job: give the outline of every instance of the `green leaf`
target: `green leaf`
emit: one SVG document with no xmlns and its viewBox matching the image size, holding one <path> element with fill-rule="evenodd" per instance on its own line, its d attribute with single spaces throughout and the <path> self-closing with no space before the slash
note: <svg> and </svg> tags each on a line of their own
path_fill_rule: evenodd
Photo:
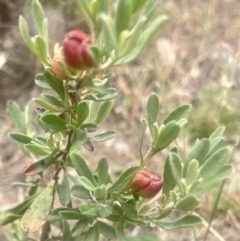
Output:
<svg viewBox="0 0 240 241">
<path fill-rule="evenodd" d="M 140 128 L 138 138 L 138 149 L 141 160 L 142 161 L 143 161 L 142 146 L 144 135 L 146 127 L 146 121 L 145 119 L 141 119 L 140 122 Z"/>
<path fill-rule="evenodd" d="M 145 15 L 148 19 L 152 16 L 153 12 L 156 8 L 158 3 L 159 3 L 159 0 L 148 0 L 145 6 L 143 15 Z"/>
<path fill-rule="evenodd" d="M 26 135 L 18 133 L 9 133 L 9 135 L 12 139 L 18 143 L 23 144 L 27 144 L 32 142 L 30 141 L 34 140 L 30 137 Z"/>
<path fill-rule="evenodd" d="M 87 189 L 80 185 L 74 185 L 72 188 L 71 192 L 73 196 L 83 199 L 92 199 L 92 196 L 91 196 L 89 191 Z"/>
<path fill-rule="evenodd" d="M 116 233 L 114 228 L 108 224 L 104 222 L 102 222 L 98 220 L 97 219 L 97 223 L 99 231 L 99 232 L 105 236 L 107 238 L 111 240 L 116 240 Z"/>
<path fill-rule="evenodd" d="M 148 122 L 149 128 L 152 135 L 153 143 L 156 140 L 157 136 L 155 136 L 155 132 L 153 124 L 158 121 L 160 106 L 159 99 L 156 93 L 151 93 L 150 98 L 149 96 L 147 106 Z"/>
<path fill-rule="evenodd" d="M 137 211 L 133 205 L 129 204 L 124 201 L 121 201 L 119 198 L 119 201 L 124 212 L 125 212 L 125 216 L 129 218 L 136 219 L 137 217 Z"/>
<path fill-rule="evenodd" d="M 112 201 L 112 203 L 109 205 L 102 205 L 100 204 L 98 208 L 100 217 L 103 218 L 108 218 L 111 214 L 112 216 L 113 208 L 113 201 L 111 200 L 108 201 Z"/>
<path fill-rule="evenodd" d="M 137 11 L 139 10 L 145 5 L 146 1 L 147 0 L 132 0 L 131 3 L 132 7 L 131 5 L 132 13 L 138 12 Z"/>
<path fill-rule="evenodd" d="M 109 100 L 109 101 L 102 102 L 100 105 L 96 118 L 94 122 L 97 124 L 99 124 L 106 118 L 113 106 L 114 101 L 113 100 Z"/>
<path fill-rule="evenodd" d="M 5 225 L 9 223 L 13 222 L 17 219 L 21 217 L 29 207 L 37 196 L 40 194 L 38 193 L 36 194 L 35 194 L 26 198 L 25 200 L 16 206 L 12 208 L 0 213 L 0 225 Z"/>
<path fill-rule="evenodd" d="M 62 180 L 61 184 L 57 184 L 56 186 L 56 190 L 58 194 L 60 203 L 64 206 L 66 206 L 71 202 L 71 198 L 70 189 L 68 178 L 66 174 L 66 171 L 64 171 L 63 179 Z"/>
<path fill-rule="evenodd" d="M 232 171 L 232 166 L 230 165 L 224 165 L 219 172 L 216 173 L 212 178 L 205 181 L 200 182 L 200 184 L 192 191 L 195 193 L 200 193 L 208 191 L 218 184 L 219 183 L 230 175 Z"/>
<path fill-rule="evenodd" d="M 82 214 L 78 211 L 69 210 L 69 211 L 67 210 L 63 210 L 65 211 L 61 211 L 59 212 L 60 216 L 66 219 L 71 220 L 88 220 L 88 217 L 86 215 Z"/>
<path fill-rule="evenodd" d="M 169 157 L 170 155 L 169 164 L 171 169 L 172 175 L 179 187 L 181 188 L 182 171 L 182 165 L 179 155 L 175 153 L 170 153 Z"/>
<path fill-rule="evenodd" d="M 191 160 L 188 166 L 186 173 L 186 180 L 187 184 L 191 184 L 195 179 L 198 173 L 199 163 L 197 160 L 193 159 L 194 160 Z"/>
<path fill-rule="evenodd" d="M 121 219 L 116 225 L 115 227 L 117 238 L 118 241 L 126 241 L 125 235 L 124 232 L 123 220 Z"/>
<path fill-rule="evenodd" d="M 136 58 L 137 58 L 140 53 L 144 50 L 146 49 L 146 48 L 152 40 L 157 33 L 160 28 L 167 19 L 166 16 L 160 16 L 152 22 L 145 32 L 143 32 L 139 39 L 140 40 L 136 43 L 136 47 L 125 56 L 124 56 L 116 61 L 115 65 L 122 65 L 130 62 Z"/>
<path fill-rule="evenodd" d="M 45 18 L 42 7 L 38 0 L 34 0 L 33 2 L 32 0 L 32 6 L 31 4 L 32 9 L 32 13 L 34 20 L 36 28 L 39 34 L 44 37 L 44 20 Z"/>
<path fill-rule="evenodd" d="M 118 0 L 116 12 L 115 19 L 115 27 L 117 36 L 121 35 L 120 34 L 123 30 L 127 30 L 131 19 L 131 1 L 127 0 Z"/>
<path fill-rule="evenodd" d="M 106 45 L 105 45 L 108 51 L 109 52 L 110 52 L 117 47 L 117 38 L 114 24 L 112 18 L 106 14 L 103 13 L 99 15 L 99 19 L 98 22 L 102 33 L 106 42 Z"/>
<path fill-rule="evenodd" d="M 22 228 L 25 232 L 33 232 L 39 229 L 46 222 L 49 212 L 50 212 L 53 199 L 53 195 L 54 191 L 53 190 L 55 182 L 53 179 L 49 184 L 39 195 L 33 202 L 26 212 L 24 214 L 21 220 L 20 224 Z"/>
<path fill-rule="evenodd" d="M 85 102 L 80 102 L 77 107 L 77 122 L 76 126 L 77 128 L 81 126 L 88 116 L 89 112 L 88 104 Z"/>
<path fill-rule="evenodd" d="M 65 99 L 65 95 L 64 91 L 63 82 L 60 81 L 56 79 L 52 73 L 51 74 L 50 70 L 46 70 L 43 75 L 44 77 L 44 78 L 48 84 L 61 98 L 63 100 Z"/>
<path fill-rule="evenodd" d="M 88 223 L 88 222 L 87 218 L 86 220 L 79 220 L 73 227 L 71 232 L 73 237 L 79 237 L 83 232 Z"/>
<path fill-rule="evenodd" d="M 98 125 L 97 125 L 94 123 L 84 123 L 86 124 L 82 124 L 80 128 L 83 130 L 85 130 L 87 132 L 94 132 L 98 130 L 99 129 Z"/>
<path fill-rule="evenodd" d="M 60 131 L 68 129 L 66 127 L 67 122 L 62 119 L 62 118 L 53 114 L 44 114 L 41 118 L 41 120 L 45 123 L 48 128 L 53 130 L 56 131 Z"/>
<path fill-rule="evenodd" d="M 111 193 L 115 191 L 118 191 L 118 193 L 121 193 L 127 186 L 136 173 L 142 168 L 139 167 L 130 167 L 130 168 L 126 170 L 126 171 L 122 173 L 118 180 L 108 189 L 108 193 Z"/>
<path fill-rule="evenodd" d="M 188 104 L 187 105 L 183 105 L 177 108 L 167 116 L 163 122 L 164 126 L 165 125 L 170 122 L 173 121 L 177 121 L 177 122 L 186 116 L 191 109 L 192 106 Z"/>
<path fill-rule="evenodd" d="M 116 133 L 113 131 L 108 131 L 97 135 L 92 138 L 90 138 L 90 141 L 93 142 L 101 142 L 109 140 L 115 137 Z"/>
<path fill-rule="evenodd" d="M 62 101 L 59 100 L 55 97 L 49 94 L 45 93 L 41 94 L 41 95 L 46 101 L 55 106 L 62 107 L 64 107 L 64 103 L 63 105 Z"/>
<path fill-rule="evenodd" d="M 99 204 L 97 203 L 92 203 L 88 204 L 81 204 L 79 207 L 80 212 L 83 214 L 90 216 L 95 216 L 99 214 Z"/>
<path fill-rule="evenodd" d="M 70 227 L 68 223 L 65 219 L 62 219 L 62 231 L 63 235 L 62 237 L 62 241 L 68 240 L 69 241 L 73 241 L 73 239 L 71 235 Z"/>
<path fill-rule="evenodd" d="M 228 148 L 222 148 L 207 159 L 203 165 L 196 178 L 196 179 L 200 179 L 200 177 L 203 181 L 204 182 L 211 179 L 212 178 L 221 170 L 224 164 L 227 160 L 229 156 L 230 153 Z"/>
<path fill-rule="evenodd" d="M 187 215 L 187 216 L 180 218 L 174 221 L 168 222 L 163 222 L 157 221 L 156 224 L 160 227 L 165 230 L 169 230 L 183 228 L 192 227 L 196 225 L 201 224 L 202 222 L 201 218 L 195 215 Z"/>
<path fill-rule="evenodd" d="M 19 18 L 19 27 L 21 34 L 22 37 L 27 47 L 34 53 L 35 53 L 35 50 L 34 45 L 32 41 L 31 37 L 29 33 L 28 26 L 26 21 L 21 15 Z"/>
<path fill-rule="evenodd" d="M 215 138 L 219 137 L 223 137 L 222 136 L 225 130 L 225 127 L 224 126 L 220 126 L 210 135 L 209 140 L 212 142 Z"/>
<path fill-rule="evenodd" d="M 169 122 L 164 126 L 161 128 L 160 129 L 160 133 L 159 133 L 155 143 L 155 148 L 161 150 L 163 149 L 172 143 L 178 136 L 180 131 L 180 126 L 175 122 L 177 121 L 172 121 L 170 122 Z"/>
<path fill-rule="evenodd" d="M 148 234 L 140 235 L 135 236 L 137 237 L 133 236 L 127 236 L 125 241 L 159 241 L 159 235 L 154 233 L 146 233 Z"/>
<path fill-rule="evenodd" d="M 199 204 L 199 200 L 193 195 L 188 195 L 186 196 L 185 196 L 179 200 L 178 201 L 175 206 L 175 209 L 185 212 L 189 211 L 193 211 L 198 205 Z"/>
<path fill-rule="evenodd" d="M 35 155 L 44 156 L 48 156 L 50 154 L 51 150 L 46 146 L 44 146 L 33 142 L 29 144 L 26 144 L 24 145 L 27 149 L 28 150 Z"/>
<path fill-rule="evenodd" d="M 71 153 L 70 156 L 72 164 L 79 176 L 83 176 L 90 180 L 93 184 L 97 186 L 96 180 L 94 178 L 91 171 L 83 158 L 79 155 L 75 153 Z"/>
<path fill-rule="evenodd" d="M 183 175 L 186 176 L 186 172 L 190 161 L 194 159 L 198 161 L 200 166 L 205 162 L 205 159 L 208 153 L 210 148 L 210 144 L 209 140 L 205 139 L 203 139 L 198 142 L 196 142 L 195 146 L 193 148 L 190 152 L 184 163 Z"/>
<path fill-rule="evenodd" d="M 35 49 L 35 53 L 40 59 L 43 63 L 49 66 L 51 66 L 50 62 L 49 61 L 48 50 L 45 42 L 43 38 L 44 37 L 39 36 L 35 36 L 33 40 L 34 45 Z"/>
<path fill-rule="evenodd" d="M 38 174 L 42 172 L 46 169 L 51 165 L 55 163 L 56 163 L 57 160 L 55 156 L 54 158 L 53 155 L 50 155 L 50 156 L 35 162 L 34 162 L 25 168 L 24 173 L 25 175 L 29 176 Z"/>
<path fill-rule="evenodd" d="M 214 153 L 218 150 L 220 149 L 224 146 L 225 140 L 221 137 L 216 137 L 215 139 L 210 142 L 210 149 L 208 153 L 206 158 L 208 158 Z"/>
<path fill-rule="evenodd" d="M 27 128 L 25 116 L 21 110 L 19 105 L 14 101 L 9 101 L 7 105 L 7 111 L 10 118 L 13 123 L 19 130 L 25 134 L 27 134 Z"/>
<path fill-rule="evenodd" d="M 108 176 L 109 175 L 108 172 L 108 162 L 106 158 L 104 157 L 100 159 L 98 163 L 97 169 L 98 177 L 98 184 L 99 186 L 107 184 Z"/>
<path fill-rule="evenodd" d="M 91 20 L 94 22 L 94 19 L 90 10 L 90 5 L 91 1 L 87 0 L 78 0 L 78 3 L 83 10 L 84 12 L 87 16 Z"/>
<path fill-rule="evenodd" d="M 106 199 L 107 195 L 106 187 L 103 185 L 100 187 L 95 188 L 94 193 L 95 200 L 96 199 Z"/>
<path fill-rule="evenodd" d="M 96 188 L 96 187 L 90 180 L 83 176 L 81 176 L 80 179 L 79 179 L 83 187 L 90 191 L 94 191 Z"/>
<path fill-rule="evenodd" d="M 81 130 L 82 129 L 79 129 L 74 131 L 71 139 L 71 145 L 69 153 L 78 152 L 83 144 L 87 142 L 88 138 L 86 132 Z"/>
<path fill-rule="evenodd" d="M 170 163 L 170 159 L 174 158 L 173 157 L 172 153 L 170 153 L 165 163 L 164 168 L 163 178 L 164 182 L 163 189 L 162 193 L 166 195 L 167 199 L 170 195 L 170 191 L 174 189 L 177 183 L 174 177 Z"/>
<path fill-rule="evenodd" d="M 95 226 L 90 227 L 90 228 L 87 233 L 84 239 L 84 241 L 98 241 L 99 239 L 99 232 L 97 224 L 93 225 Z"/>
<path fill-rule="evenodd" d="M 86 97 L 84 98 L 88 100 L 101 101 L 106 101 L 114 99 L 117 95 L 117 90 L 114 88 L 109 88 L 105 90 L 101 93 L 93 94 L 84 96 Z"/>
<path fill-rule="evenodd" d="M 35 84 L 40 87 L 44 89 L 47 89 L 52 90 L 52 88 L 45 79 L 43 75 L 44 74 L 38 74 L 37 76 L 36 74 L 35 80 Z"/>
<path fill-rule="evenodd" d="M 43 100 L 39 98 L 33 98 L 34 101 L 40 106 L 46 109 L 47 110 L 49 110 L 55 112 L 59 112 L 59 109 L 55 108 L 55 107 L 44 100 Z"/>
<path fill-rule="evenodd" d="M 135 25 L 129 33 L 128 36 L 127 42 L 124 46 L 123 53 L 122 51 L 122 56 L 126 55 L 135 48 L 136 45 L 139 39 L 139 37 L 143 28 L 147 21 L 147 18 L 145 16 L 141 16 Z"/>
</svg>

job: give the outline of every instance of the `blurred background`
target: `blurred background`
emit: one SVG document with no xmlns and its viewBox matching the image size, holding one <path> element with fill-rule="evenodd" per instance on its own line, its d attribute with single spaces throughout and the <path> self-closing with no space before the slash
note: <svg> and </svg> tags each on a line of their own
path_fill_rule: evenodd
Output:
<svg viewBox="0 0 240 241">
<path fill-rule="evenodd" d="M 114 108 L 107 121 L 104 122 L 102 128 L 112 129 L 118 133 L 115 139 L 102 144 L 96 144 L 94 154 L 82 149 L 81 154 L 89 161 L 89 165 L 94 169 L 99 159 L 105 154 L 110 161 L 111 172 L 117 176 L 128 166 L 138 163 L 137 137 L 140 118 L 146 117 L 146 102 L 149 95 L 153 90 L 159 95 L 161 103 L 161 115 L 162 119 L 177 106 L 186 103 L 190 103 L 194 106 L 188 117 L 188 122 L 178 140 L 179 144 L 187 153 L 194 144 L 196 138 L 208 137 L 214 129 L 221 125 L 227 126 L 224 136 L 232 151 L 233 173 L 226 183 L 213 224 L 213 228 L 208 237 L 207 241 L 238 241 L 240 233 L 240 187 L 239 164 L 240 154 L 238 142 L 240 130 L 240 0 L 180 0 L 162 0 L 155 12 L 156 15 L 166 14 L 169 19 L 147 50 L 136 60 L 128 65 L 113 69 L 114 77 L 110 79 L 108 84 L 117 88 L 119 92 Z M 14 206 L 24 198 L 24 189 L 11 186 L 12 182 L 25 180 L 23 172 L 24 168 L 30 160 L 24 157 L 15 144 L 8 138 L 8 133 L 16 130 L 8 118 L 6 111 L 6 105 L 9 100 L 15 100 L 24 108 L 30 99 L 41 94 L 41 90 L 34 85 L 34 76 L 42 71 L 41 64 L 22 42 L 18 26 L 19 15 L 23 15 L 27 19 L 31 33 L 35 33 L 31 12 L 31 0 L 0 0 L 0 201 L 0 212 Z M 61 43 L 65 33 L 73 29 L 79 29 L 88 32 L 87 26 L 75 0 L 64 1 L 52 0 L 40 0 L 49 22 L 50 50 L 57 42 Z M 160 236 L 159 240 L 176 241 L 174 240 L 187 241 L 192 240 L 191 231 L 186 229 L 168 232 L 154 228 L 150 230 Z M 208 221 L 217 191 L 217 187 L 206 195 L 201 196 L 202 202 L 197 211 L 207 222 Z M 162 173 L 162 169 L 167 152 L 165 151 L 150 161 L 149 166 Z M 196 227 L 196 235 L 201 241 L 207 228 L 203 225 Z M 4 233 L 8 232 L 9 227 L 0 227 L 0 240 L 4 240 Z M 147 132 L 144 147 L 147 151 L 150 137 Z M 33 111 L 33 123 L 36 116 Z M 139 230 L 133 230 L 133 234 L 139 232 Z"/>
</svg>

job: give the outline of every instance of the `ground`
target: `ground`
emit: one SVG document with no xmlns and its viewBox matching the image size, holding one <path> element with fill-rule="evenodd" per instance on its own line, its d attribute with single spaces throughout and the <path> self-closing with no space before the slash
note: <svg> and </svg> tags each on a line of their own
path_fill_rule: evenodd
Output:
<svg viewBox="0 0 240 241">
<path fill-rule="evenodd" d="M 113 70 L 115 77 L 110 80 L 110 85 L 115 86 L 119 91 L 114 109 L 107 121 L 103 124 L 103 128 L 115 130 L 118 134 L 115 139 L 104 144 L 96 144 L 94 154 L 83 150 L 83 154 L 91 163 L 91 167 L 95 168 L 97 162 L 101 156 L 106 155 L 110 161 L 112 174 L 118 175 L 126 166 L 136 163 L 139 158 L 137 148 L 137 134 L 140 118 L 144 117 L 147 97 L 153 91 L 159 94 L 163 106 L 161 116 L 178 105 L 188 102 L 193 104 L 193 114 L 189 116 L 189 121 L 187 141 L 190 149 L 192 138 L 207 136 L 217 125 L 227 124 L 226 135 L 226 140 L 232 151 L 237 141 L 239 130 L 239 116 L 238 112 L 239 100 L 240 73 L 239 56 L 240 2 L 236 0 L 209 1 L 185 0 L 180 1 L 162 0 L 155 14 L 163 13 L 167 15 L 169 19 L 152 44 L 137 60 L 126 66 L 117 68 Z M 11 186 L 12 182 L 25 180 L 23 170 L 29 160 L 23 156 L 16 146 L 8 137 L 9 132 L 16 131 L 9 119 L 6 112 L 6 105 L 9 100 L 15 100 L 23 107 L 33 97 L 40 96 L 41 90 L 34 85 L 34 76 L 42 70 L 41 65 L 25 46 L 20 36 L 18 25 L 18 18 L 21 14 L 28 20 L 32 33 L 34 33 L 33 23 L 29 12 L 30 0 L 24 2 L 20 0 L 12 1 L 0 0 L 0 126 L 0 187 L 1 211 L 13 206 L 24 198 L 24 189 Z M 240 154 L 238 145 L 233 156 L 232 162 L 234 169 L 231 177 L 227 180 L 224 191 L 213 225 L 213 229 L 207 241 L 227 240 L 238 241 L 240 232 L 239 197 L 239 169 L 238 158 Z M 87 30 L 86 25 L 75 9 L 75 1 L 71 0 L 67 5 L 57 4 L 57 7 L 42 0 L 50 23 L 50 45 L 52 46 L 57 42 L 61 42 L 64 35 L 68 30 L 75 28 Z M 178 240 L 185 241 L 194 240 L 190 230 L 181 230 L 168 232 L 152 229 L 161 235 L 161 240 L 173 241 Z M 213 203 L 216 189 L 209 194 L 201 197 L 203 201 L 197 211 L 208 221 Z M 150 163 L 151 167 L 156 169 L 161 173 L 162 164 L 166 156 L 162 153 Z M 206 229 L 204 225 L 196 228 L 198 240 L 202 240 Z M 9 227 L 1 227 L 0 240 L 4 240 L 3 234 L 7 231 Z M 135 229 L 132 234 L 138 234 L 141 230 Z M 219 108 L 223 110 L 223 114 L 216 112 Z"/>
</svg>

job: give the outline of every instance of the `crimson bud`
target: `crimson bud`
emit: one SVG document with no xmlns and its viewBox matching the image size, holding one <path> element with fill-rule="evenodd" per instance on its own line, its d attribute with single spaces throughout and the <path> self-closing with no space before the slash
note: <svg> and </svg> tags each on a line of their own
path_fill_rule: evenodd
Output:
<svg viewBox="0 0 240 241">
<path fill-rule="evenodd" d="M 136 174 L 132 180 L 130 186 L 136 194 L 137 193 L 140 196 L 149 199 L 155 196 L 161 189 L 163 185 L 163 181 L 161 180 L 161 176 L 157 173 L 153 171 L 143 170 L 136 173 Z"/>
<path fill-rule="evenodd" d="M 69 67 L 80 70 L 94 67 L 94 62 L 89 52 L 89 48 L 91 43 L 91 41 L 87 35 L 81 31 L 77 30 L 73 30 L 65 35 L 64 41 L 63 44 L 63 50 L 66 62 Z"/>
</svg>

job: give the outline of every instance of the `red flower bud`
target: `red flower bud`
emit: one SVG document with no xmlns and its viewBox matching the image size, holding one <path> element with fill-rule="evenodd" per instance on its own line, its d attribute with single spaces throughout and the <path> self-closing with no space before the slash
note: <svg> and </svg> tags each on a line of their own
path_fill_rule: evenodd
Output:
<svg viewBox="0 0 240 241">
<path fill-rule="evenodd" d="M 91 41 L 88 36 L 84 33 L 80 31 L 76 30 L 73 30 L 65 35 L 64 41 L 63 44 L 63 50 L 65 58 L 67 65 L 75 69 L 79 69 L 80 70 L 94 67 L 94 62 L 89 52 L 89 47 L 91 43 Z"/>
<path fill-rule="evenodd" d="M 66 81 L 67 77 L 66 75 L 60 67 L 57 61 L 61 61 L 61 62 L 65 63 L 65 61 L 62 55 L 60 54 L 56 54 L 53 59 L 52 68 L 52 70 L 55 76 L 58 80 L 63 80 L 65 79 Z"/>
<path fill-rule="evenodd" d="M 132 180 L 130 185 L 134 192 L 135 192 L 140 196 L 146 198 L 151 198 L 155 196 L 161 189 L 163 184 L 163 181 L 161 180 L 161 176 L 157 173 L 153 171 L 149 171 L 145 170 L 146 171 L 140 171 L 136 174 Z"/>
</svg>

